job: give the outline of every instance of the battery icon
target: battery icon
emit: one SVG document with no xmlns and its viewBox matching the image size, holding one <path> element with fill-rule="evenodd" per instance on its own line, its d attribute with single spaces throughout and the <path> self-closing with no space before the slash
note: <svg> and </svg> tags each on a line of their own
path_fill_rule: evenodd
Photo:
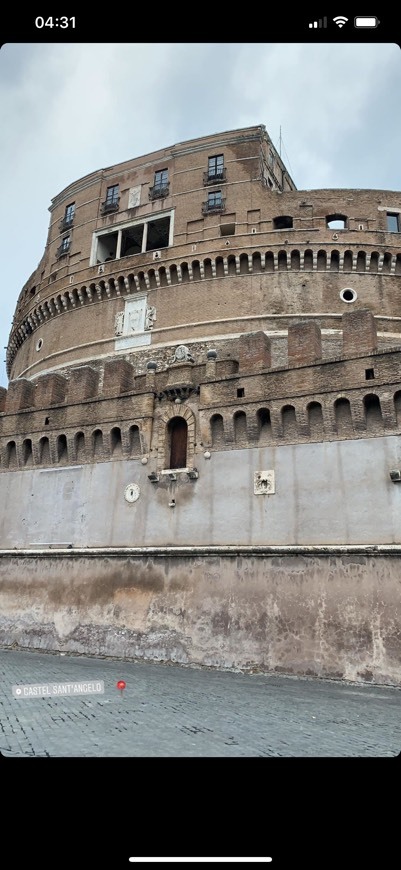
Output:
<svg viewBox="0 0 401 870">
<path fill-rule="evenodd" d="M 358 16 L 360 17 L 355 17 L 354 22 L 354 26 L 358 28 L 376 28 L 380 23 L 379 19 L 375 16 Z"/>
</svg>

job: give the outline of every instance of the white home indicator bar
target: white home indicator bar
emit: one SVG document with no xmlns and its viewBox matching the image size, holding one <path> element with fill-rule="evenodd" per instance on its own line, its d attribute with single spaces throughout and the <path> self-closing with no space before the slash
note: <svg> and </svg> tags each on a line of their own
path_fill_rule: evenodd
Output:
<svg viewBox="0 0 401 870">
<path fill-rule="evenodd" d="M 224 858 L 220 857 L 212 858 L 201 858 L 197 857 L 189 858 L 180 857 L 176 858 L 172 857 L 159 858 L 145 857 L 130 857 L 129 862 L 149 862 L 147 863 L 172 862 L 174 863 L 179 862 L 217 863 L 226 862 L 246 863 L 253 862 L 272 862 L 272 857 L 251 857 L 229 858 L 231 857 Z"/>
</svg>

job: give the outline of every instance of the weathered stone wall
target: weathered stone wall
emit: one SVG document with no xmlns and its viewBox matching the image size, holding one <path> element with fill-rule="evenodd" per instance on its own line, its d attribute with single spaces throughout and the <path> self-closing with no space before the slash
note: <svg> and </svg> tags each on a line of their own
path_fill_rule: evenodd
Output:
<svg viewBox="0 0 401 870">
<path fill-rule="evenodd" d="M 160 449 L 161 464 L 156 457 L 144 465 L 140 459 L 123 459 L 57 467 L 4 471 L 0 476 L 0 500 L 3 507 L 0 517 L 0 548 L 17 548 L 64 543 L 74 547 L 254 545 L 304 545 L 401 544 L 401 486 L 391 480 L 389 472 L 401 468 L 400 435 L 357 440 L 260 447 L 212 452 L 210 458 L 198 453 L 190 461 L 198 470 L 198 479 L 191 479 L 185 471 L 171 475 L 160 467 L 165 459 Z M 255 494 L 255 476 L 263 472 L 274 472 L 274 488 Z M 125 499 L 126 488 L 131 484 L 139 487 L 138 499 L 131 503 Z"/>
<path fill-rule="evenodd" d="M 109 553 L 31 554 L 1 554 L 0 559 L 0 645 L 66 651 L 231 668 L 254 668 L 262 671 L 309 675 L 401 685 L 401 551 L 389 556 L 366 554 L 360 553 L 235 553 L 151 554 Z"/>
</svg>

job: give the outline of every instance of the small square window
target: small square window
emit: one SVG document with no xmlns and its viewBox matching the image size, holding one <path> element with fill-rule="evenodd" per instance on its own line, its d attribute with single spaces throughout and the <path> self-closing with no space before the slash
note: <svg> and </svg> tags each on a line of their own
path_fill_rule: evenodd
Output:
<svg viewBox="0 0 401 870">
<path fill-rule="evenodd" d="M 238 388 L 237 391 L 237 398 L 244 398 L 245 396 L 245 389 L 243 388 Z"/>
<path fill-rule="evenodd" d="M 400 232 L 400 215 L 397 213 L 387 213 L 387 230 L 390 232 Z"/>
<path fill-rule="evenodd" d="M 367 380 L 374 379 L 375 377 L 374 369 L 372 368 L 365 370 L 365 379 Z"/>
</svg>

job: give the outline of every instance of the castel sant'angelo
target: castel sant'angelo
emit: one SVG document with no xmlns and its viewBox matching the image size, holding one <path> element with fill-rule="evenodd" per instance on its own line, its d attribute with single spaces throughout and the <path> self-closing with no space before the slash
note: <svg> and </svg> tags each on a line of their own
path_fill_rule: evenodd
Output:
<svg viewBox="0 0 401 870">
<path fill-rule="evenodd" d="M 401 193 L 389 190 L 298 190 L 263 125 L 198 138 L 94 172 L 70 184 L 53 199 L 48 237 L 43 257 L 19 295 L 7 350 L 9 387 L 0 391 L 0 646 L 12 646 L 401 684 Z"/>
</svg>

